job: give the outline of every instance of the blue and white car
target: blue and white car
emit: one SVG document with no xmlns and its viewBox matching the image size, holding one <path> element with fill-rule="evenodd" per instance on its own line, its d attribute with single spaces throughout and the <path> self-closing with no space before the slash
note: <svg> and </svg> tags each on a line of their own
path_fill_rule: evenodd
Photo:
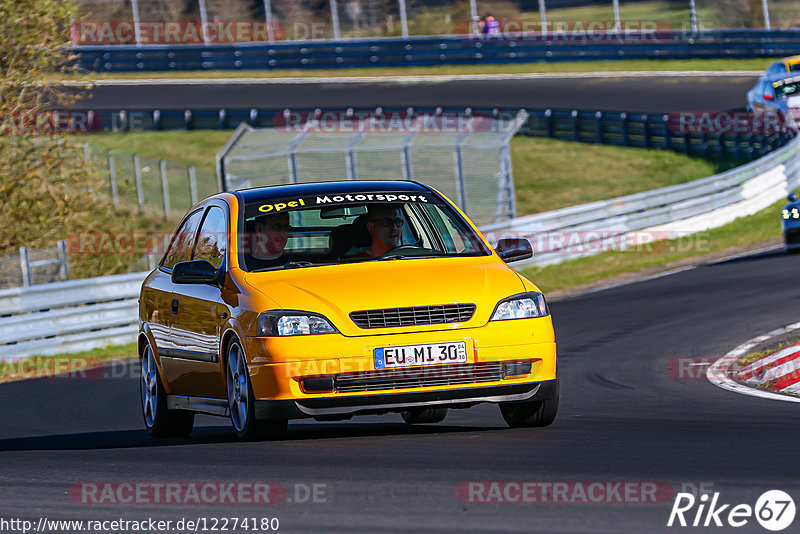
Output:
<svg viewBox="0 0 800 534">
<path fill-rule="evenodd" d="M 785 243 L 785 247 L 788 252 L 800 252 L 800 201 L 796 193 L 792 192 L 787 198 L 789 202 L 784 208 L 782 212 L 782 224 Z"/>
</svg>

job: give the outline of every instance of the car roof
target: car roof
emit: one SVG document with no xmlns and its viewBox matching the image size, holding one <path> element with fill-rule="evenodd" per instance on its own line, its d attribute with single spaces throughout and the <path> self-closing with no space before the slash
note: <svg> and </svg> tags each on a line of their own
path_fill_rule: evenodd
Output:
<svg viewBox="0 0 800 534">
<path fill-rule="evenodd" d="M 239 190 L 232 192 L 247 204 L 273 198 L 285 198 L 295 196 L 317 195 L 324 194 L 339 194 L 371 192 L 432 192 L 431 188 L 419 182 L 403 180 L 391 181 L 382 180 L 378 181 L 354 180 L 348 181 L 311 182 L 306 183 L 261 187 Z"/>
</svg>

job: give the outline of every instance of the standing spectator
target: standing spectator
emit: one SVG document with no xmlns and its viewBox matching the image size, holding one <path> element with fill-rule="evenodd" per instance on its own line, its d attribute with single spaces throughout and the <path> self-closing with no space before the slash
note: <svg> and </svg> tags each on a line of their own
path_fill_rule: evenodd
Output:
<svg viewBox="0 0 800 534">
<path fill-rule="evenodd" d="M 486 13 L 484 17 L 481 29 L 484 36 L 500 36 L 500 24 L 498 20 L 489 13 Z"/>
</svg>

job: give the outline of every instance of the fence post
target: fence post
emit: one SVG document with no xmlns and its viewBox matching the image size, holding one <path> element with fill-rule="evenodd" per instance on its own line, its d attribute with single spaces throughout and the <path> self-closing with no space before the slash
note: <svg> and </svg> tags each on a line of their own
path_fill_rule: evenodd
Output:
<svg viewBox="0 0 800 534">
<path fill-rule="evenodd" d="M 171 211 L 168 182 L 167 177 L 166 160 L 161 159 L 159 163 L 161 180 L 162 184 L 162 193 L 165 219 L 168 219 Z"/>
<path fill-rule="evenodd" d="M 132 15 L 133 19 L 134 31 L 136 46 L 141 46 L 141 30 L 139 14 L 138 0 L 131 0 Z"/>
<path fill-rule="evenodd" d="M 188 174 L 190 190 L 191 204 L 193 205 L 198 202 L 197 186 L 196 179 L 196 168 L 191 164 L 188 168 Z"/>
<path fill-rule="evenodd" d="M 201 29 L 203 42 L 206 47 L 209 43 L 208 35 L 206 30 L 208 22 L 208 16 L 206 7 L 205 0 L 198 0 L 200 16 L 201 20 Z"/>
<path fill-rule="evenodd" d="M 771 30 L 771 24 L 768 4 L 768 0 L 762 0 L 762 7 L 764 19 L 765 27 L 766 30 Z"/>
<path fill-rule="evenodd" d="M 401 29 L 403 37 L 408 37 L 409 33 L 408 32 L 408 28 L 407 15 L 406 4 L 405 0 L 399 0 L 399 13 L 401 21 Z"/>
<path fill-rule="evenodd" d="M 271 0 L 263 0 L 267 28 L 268 42 L 274 42 L 275 40 L 273 25 L 273 14 L 271 6 Z"/>
<path fill-rule="evenodd" d="M 109 169 L 110 188 L 111 190 L 112 202 L 115 207 L 117 207 L 119 203 L 115 160 L 113 152 L 109 151 L 108 159 Z"/>
<path fill-rule="evenodd" d="M 540 18 L 541 25 L 542 29 L 542 37 L 546 39 L 548 34 L 547 25 L 547 18 L 546 11 L 545 0 L 539 0 L 538 3 Z"/>
<path fill-rule="evenodd" d="M 139 212 L 140 214 L 144 212 L 144 194 L 141 170 L 140 162 L 140 158 L 138 154 L 133 154 L 133 164 L 135 177 L 135 181 L 137 194 L 137 201 Z"/>
<path fill-rule="evenodd" d="M 70 268 L 69 263 L 67 243 L 64 239 L 58 242 L 58 249 L 59 271 L 60 278 L 63 280 L 67 280 L 69 277 Z"/>
<path fill-rule="evenodd" d="M 551 109 L 546 109 L 544 114 L 546 121 L 546 133 L 548 138 L 555 138 L 554 133 L 553 114 Z"/>
<path fill-rule="evenodd" d="M 25 288 L 32 285 L 32 274 L 30 266 L 30 262 L 29 251 L 28 247 L 20 247 L 19 251 L 20 253 L 20 262 L 22 277 L 22 284 Z"/>
<path fill-rule="evenodd" d="M 649 118 L 647 114 L 642 115 L 643 137 L 644 148 L 650 148 L 651 144 L 649 128 Z"/>
<path fill-rule="evenodd" d="M 329 0 L 330 4 L 331 15 L 331 19 L 333 31 L 333 37 L 336 41 L 340 39 L 340 30 L 338 13 L 337 0 Z"/>
<path fill-rule="evenodd" d="M 462 151 L 462 144 L 466 138 L 467 133 L 460 133 L 454 143 L 454 163 L 457 192 L 458 204 L 462 211 L 466 211 L 466 190 L 465 186 L 463 162 Z"/>
</svg>

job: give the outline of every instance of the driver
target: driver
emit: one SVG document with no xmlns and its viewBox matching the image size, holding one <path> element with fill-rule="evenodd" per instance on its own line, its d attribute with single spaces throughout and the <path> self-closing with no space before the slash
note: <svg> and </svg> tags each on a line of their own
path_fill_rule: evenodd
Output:
<svg viewBox="0 0 800 534">
<path fill-rule="evenodd" d="M 370 257 L 376 257 L 381 256 L 392 249 L 400 246 L 402 229 L 404 222 L 400 208 L 397 206 L 386 204 L 381 204 L 377 205 L 369 205 L 368 210 L 366 228 L 372 239 L 370 247 L 366 249 L 363 254 Z"/>
<path fill-rule="evenodd" d="M 252 259 L 247 266 L 256 269 L 281 263 L 280 259 L 283 255 L 288 239 L 288 234 L 291 227 L 289 221 L 289 212 L 283 212 L 257 218 L 254 222 L 253 249 L 250 255 Z M 251 267 L 250 263 L 256 264 Z"/>
</svg>

